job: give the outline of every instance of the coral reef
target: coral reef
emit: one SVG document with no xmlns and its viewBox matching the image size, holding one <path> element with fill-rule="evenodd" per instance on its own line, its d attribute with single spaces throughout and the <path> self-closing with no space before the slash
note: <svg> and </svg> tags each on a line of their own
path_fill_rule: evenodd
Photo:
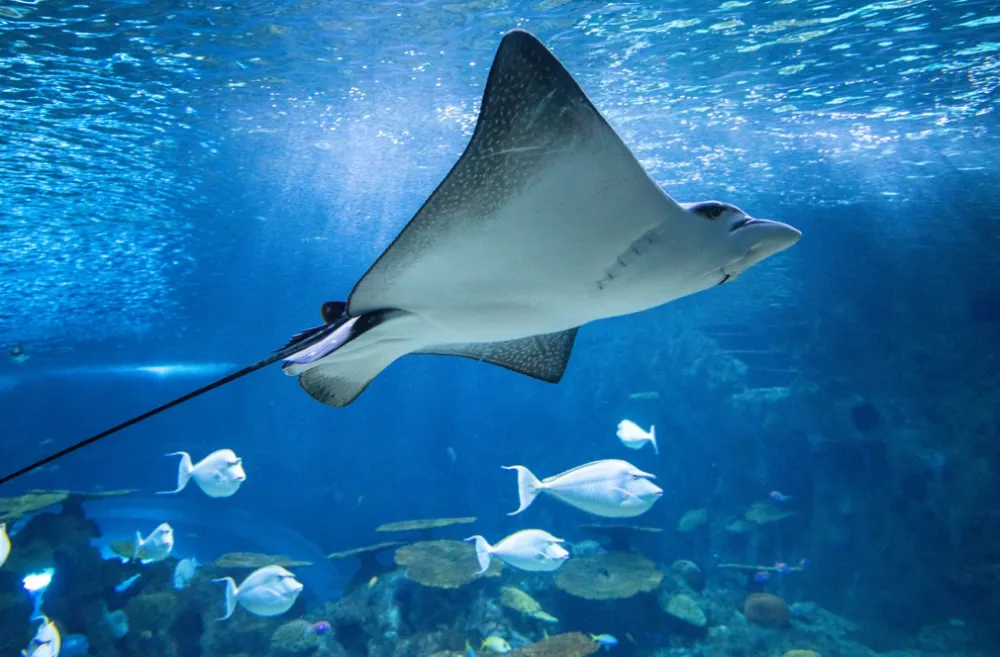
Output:
<svg viewBox="0 0 1000 657">
<path fill-rule="evenodd" d="M 313 566 L 312 562 L 293 559 L 286 555 L 269 555 L 256 553 L 238 552 L 224 554 L 216 559 L 211 565 L 221 569 L 256 569 L 272 565 L 277 565 L 286 568 L 300 568 Z"/>
<path fill-rule="evenodd" d="M 454 518 L 423 519 L 386 523 L 377 527 L 375 531 L 380 533 L 391 532 L 416 532 L 421 536 L 422 540 L 430 540 L 434 529 L 474 523 L 477 519 L 476 517 L 452 517 Z"/>
<path fill-rule="evenodd" d="M 582 633 L 568 633 L 547 637 L 538 642 L 513 651 L 508 654 L 512 657 L 586 657 L 599 651 L 600 645 Z"/>
<path fill-rule="evenodd" d="M 705 627 L 708 621 L 706 614 L 701 608 L 698 602 L 688 595 L 682 594 L 676 594 L 669 599 L 664 607 L 664 611 L 671 616 L 695 628 L 701 628 Z"/>
<path fill-rule="evenodd" d="M 571 559 L 561 567 L 555 578 L 555 583 L 558 588 L 577 597 L 594 600 L 626 599 L 639 593 L 653 591 L 662 581 L 663 575 L 648 558 L 633 552 L 607 552 L 607 553 Z"/>
<path fill-rule="evenodd" d="M 480 576 L 474 546 L 461 541 L 435 540 L 410 545 L 382 544 L 334 554 L 332 558 L 356 558 L 380 571 L 365 583 L 358 581 L 340 600 L 306 601 L 305 596 L 280 618 L 258 618 L 242 610 L 223 623 L 216 620 L 223 614 L 223 592 L 208 573 L 196 577 L 186 590 L 173 589 L 174 558 L 143 566 L 104 559 L 89 542 L 100 533 L 79 505 L 63 504 L 62 512 L 31 515 L 14 537 L 11 557 L 0 574 L 0 654 L 18 654 L 32 636 L 31 599 L 21 586 L 20 576 L 26 569 L 48 564 L 58 572 L 45 595 L 45 609 L 66 635 L 86 636 L 90 654 L 105 657 L 423 657 L 467 657 L 466 641 L 477 650 L 485 637 L 498 637 L 510 643 L 514 657 L 581 657 L 596 653 L 601 646 L 580 631 L 614 634 L 620 642 L 614 650 L 639 657 L 712 657 L 723 655 L 750 657 L 877 657 L 877 653 L 862 643 L 858 625 L 812 602 L 788 603 L 763 589 L 779 592 L 790 601 L 803 599 L 812 570 L 764 565 L 768 554 L 751 554 L 746 563 L 718 563 L 704 571 L 694 561 L 682 559 L 659 567 L 642 553 L 604 549 L 592 540 L 574 544 L 572 558 L 556 573 L 533 573 L 507 568 L 497 559 L 486 576 Z M 924 627 L 896 657 L 959 655 L 953 647 L 975 645 L 963 620 Z M 742 521 L 751 529 L 740 536 L 764 537 L 794 523 L 772 520 L 782 508 L 764 504 Z M 277 562 L 291 564 L 288 556 L 234 554 L 206 569 L 246 569 Z M 685 538 L 672 532 L 651 532 L 639 527 L 602 525 L 583 528 L 620 541 L 622 537 Z M 112 614 L 128 618 L 128 631 L 115 638 L 107 619 Z M 766 585 L 757 587 L 742 576 L 762 570 L 774 574 Z M 394 548 L 396 567 L 378 565 L 373 557 Z M 709 528 L 727 537 L 724 513 Z M 117 592 L 114 587 L 138 573 L 142 575 L 130 588 Z M 45 501 L 37 496 L 8 508 L 28 508 Z"/>
<path fill-rule="evenodd" d="M 765 593 L 755 593 L 748 596 L 744 603 L 744 614 L 748 621 L 766 627 L 780 627 L 788 624 L 790 616 L 790 610 L 786 602 L 778 596 Z"/>
<path fill-rule="evenodd" d="M 397 565 L 405 567 L 405 576 L 412 581 L 431 587 L 447 589 L 456 589 L 477 579 L 480 571 L 475 549 L 472 545 L 461 541 L 441 540 L 422 542 L 400 548 L 395 552 L 395 561 Z M 495 559 L 483 577 L 496 577 L 504 569 L 501 560 Z"/>
<path fill-rule="evenodd" d="M 704 574 L 699 566 L 693 562 L 688 560 L 677 560 L 672 564 L 670 569 L 673 574 L 681 578 L 687 586 L 694 591 L 699 592 L 704 588 L 705 584 Z"/>
</svg>

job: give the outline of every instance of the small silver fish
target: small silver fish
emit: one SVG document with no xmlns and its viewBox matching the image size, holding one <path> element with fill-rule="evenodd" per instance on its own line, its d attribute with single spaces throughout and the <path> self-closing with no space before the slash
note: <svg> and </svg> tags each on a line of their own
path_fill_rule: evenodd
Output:
<svg viewBox="0 0 1000 657">
<path fill-rule="evenodd" d="M 195 571 L 200 565 L 196 559 L 192 558 L 183 559 L 178 562 L 175 568 L 173 576 L 173 585 L 176 590 L 183 590 L 189 587 L 195 575 Z"/>
<path fill-rule="evenodd" d="M 156 562 L 161 561 L 167 557 L 173 549 L 174 543 L 173 528 L 167 523 L 162 523 L 144 539 L 137 530 L 132 560 L 139 560 L 143 562 Z"/>
<path fill-rule="evenodd" d="M 141 573 L 128 578 L 119 584 L 115 588 L 116 593 L 122 593 L 129 589 L 141 576 Z"/>
<path fill-rule="evenodd" d="M 492 555 L 496 556 L 513 567 L 528 571 L 552 571 L 558 569 L 570 556 L 568 551 L 560 545 L 564 541 L 542 530 L 528 529 L 516 532 L 503 539 L 493 547 L 481 536 L 470 537 L 465 541 L 474 541 L 477 553 L 477 558 L 481 568 L 480 574 L 488 571 Z"/>
<path fill-rule="evenodd" d="M 656 439 L 655 426 L 651 425 L 648 432 L 644 430 L 632 421 L 625 419 L 618 424 L 616 435 L 627 448 L 634 449 L 641 449 L 645 444 L 649 443 L 653 445 L 654 453 L 658 455 L 658 447 Z"/>
<path fill-rule="evenodd" d="M 520 507 L 509 515 L 515 515 L 525 510 L 541 492 L 546 492 L 566 503 L 589 513 L 605 517 L 634 517 L 646 512 L 663 495 L 663 490 L 650 481 L 655 476 L 642 471 L 626 461 L 613 459 L 592 462 L 553 476 L 540 480 L 524 466 L 502 466 L 508 470 L 516 470 L 518 477 Z"/>
<path fill-rule="evenodd" d="M 295 579 L 293 574 L 280 566 L 274 565 L 261 568 L 251 573 L 238 587 L 231 577 L 216 579 L 212 582 L 226 582 L 225 597 L 226 614 L 220 621 L 230 619 L 238 603 L 252 614 L 264 617 L 276 616 L 287 612 L 292 606 L 303 589 L 303 585 Z"/>
<path fill-rule="evenodd" d="M 167 456 L 182 456 L 179 464 L 177 488 L 173 491 L 164 491 L 156 494 L 173 494 L 181 492 L 192 478 L 205 494 L 214 498 L 230 497 L 235 494 L 246 479 L 246 474 L 242 465 L 242 461 L 231 449 L 221 449 L 210 454 L 194 465 L 189 454 L 183 451 L 167 454 Z"/>
</svg>

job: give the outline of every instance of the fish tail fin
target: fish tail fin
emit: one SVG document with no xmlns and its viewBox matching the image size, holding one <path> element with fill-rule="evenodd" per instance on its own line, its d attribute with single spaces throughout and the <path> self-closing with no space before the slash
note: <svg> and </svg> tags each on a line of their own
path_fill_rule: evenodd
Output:
<svg viewBox="0 0 1000 657">
<path fill-rule="evenodd" d="M 236 607 L 238 590 L 235 581 L 231 576 L 218 579 L 212 579 L 213 582 L 226 582 L 225 601 L 226 613 L 224 617 L 218 619 L 218 621 L 224 621 L 229 619 L 233 614 Z"/>
<path fill-rule="evenodd" d="M 506 514 L 510 516 L 518 514 L 525 510 L 534 500 L 544 487 L 544 484 L 524 466 L 516 465 L 514 466 L 501 466 L 506 470 L 513 470 L 517 471 L 518 477 L 518 488 L 520 507 L 514 512 Z"/>
<path fill-rule="evenodd" d="M 465 541 L 474 541 L 478 560 L 481 569 L 479 574 L 485 573 L 489 568 L 491 560 L 492 548 L 483 536 L 478 535 L 465 539 Z"/>
<path fill-rule="evenodd" d="M 181 492 L 185 488 L 191 477 L 193 472 L 193 464 L 190 455 L 186 452 L 181 451 L 167 454 L 165 456 L 182 456 L 178 468 L 177 488 L 173 491 L 165 491 L 159 492 L 156 494 L 172 494 Z"/>
<path fill-rule="evenodd" d="M 654 453 L 658 456 L 658 447 L 656 438 L 655 425 L 651 425 L 649 433 L 650 433 L 650 440 L 654 449 Z"/>
</svg>

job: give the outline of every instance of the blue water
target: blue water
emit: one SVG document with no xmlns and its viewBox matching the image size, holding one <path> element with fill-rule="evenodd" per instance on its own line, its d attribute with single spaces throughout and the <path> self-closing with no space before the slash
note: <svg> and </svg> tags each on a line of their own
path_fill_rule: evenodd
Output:
<svg viewBox="0 0 1000 657">
<path fill-rule="evenodd" d="M 318 324 L 321 303 L 344 298 L 452 166 L 472 134 L 490 61 L 505 30 L 527 28 L 558 56 L 663 189 L 679 201 L 720 199 L 803 230 L 802 242 L 721 287 L 636 315 L 582 328 L 565 379 L 556 387 L 465 359 L 402 358 L 347 409 L 325 408 L 272 366 L 3 486 L 3 497 L 33 489 L 140 489 L 132 504 L 175 484 L 177 449 L 198 457 L 227 446 L 242 456 L 249 479 L 233 499 L 210 501 L 193 488 L 171 502 L 224 520 L 221 535 L 247 537 L 247 551 L 324 553 L 384 540 L 372 530 L 381 523 L 422 517 L 479 516 L 474 532 L 497 538 L 527 526 L 582 540 L 575 525 L 595 519 L 548 498 L 517 518 L 516 481 L 501 465 L 523 464 L 544 476 L 599 458 L 625 458 L 656 475 L 666 495 L 639 521 L 667 530 L 641 545 L 657 563 L 690 558 L 707 570 L 719 562 L 757 557 L 764 563 L 808 556 L 811 569 L 779 590 L 789 602 L 810 600 L 862 625 L 864 642 L 879 649 L 910 648 L 919 632 L 957 620 L 974 640 L 947 648 L 998 651 L 1000 506 L 997 336 L 1000 324 L 997 169 L 1000 165 L 1000 19 L 992 2 L 883 1 L 593 2 L 586 0 L 411 2 L 86 2 L 1 0 L 0 16 L 0 346 L 23 348 L 27 361 L 0 363 L 0 467 L 6 473 L 210 381 L 220 369 L 261 359 L 302 328 Z M 790 495 L 795 516 L 757 550 L 724 530 L 724 522 L 776 489 Z M 627 451 L 615 438 L 615 425 L 625 417 L 657 428 L 661 453 Z M 711 529 L 688 535 L 674 529 L 685 511 L 708 507 Z M 241 516 L 290 538 L 250 542 L 253 528 L 225 528 Z M 878 410 L 877 427 L 863 431 L 851 415 L 864 402 Z M 338 594 L 350 572 L 330 572 L 326 596 Z M 238 549 L 220 537 L 205 552 Z M 200 365 L 206 369 L 148 370 L 173 364 Z"/>
</svg>

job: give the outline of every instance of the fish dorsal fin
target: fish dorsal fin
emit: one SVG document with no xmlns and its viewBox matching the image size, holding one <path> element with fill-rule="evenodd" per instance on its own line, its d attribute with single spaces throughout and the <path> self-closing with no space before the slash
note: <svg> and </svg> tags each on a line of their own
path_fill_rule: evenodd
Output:
<svg viewBox="0 0 1000 657">
<path fill-rule="evenodd" d="M 583 469 L 591 467 L 600 463 L 616 462 L 621 463 L 626 463 L 618 459 L 600 459 L 580 465 L 574 467 L 570 469 L 552 476 L 542 479 L 542 483 L 549 483 L 563 477 Z"/>
<path fill-rule="evenodd" d="M 546 382 L 558 383 L 561 379 L 569 362 L 578 328 L 562 332 L 532 336 L 526 338 L 504 342 L 440 345 L 429 347 L 413 353 L 459 356 L 493 364 Z"/>
<path fill-rule="evenodd" d="M 537 262 L 536 249 L 564 262 L 571 254 L 580 261 L 569 263 L 567 276 L 585 286 L 604 273 L 601 268 L 652 226 L 647 216 L 610 212 L 582 219 L 567 218 L 566 198 L 576 195 L 576 189 L 546 195 L 526 213 L 520 211 L 527 190 L 552 181 L 544 175 L 576 170 L 583 189 L 613 185 L 631 198 L 652 195 L 662 201 L 663 195 L 557 58 L 532 34 L 514 29 L 502 39 L 491 68 L 473 137 L 457 163 L 393 242 L 356 285 L 347 302 L 350 315 L 391 308 L 416 312 L 443 304 L 468 305 L 467 291 L 489 289 L 491 297 L 517 294 L 519 287 L 496 285 L 498 277 L 526 262 Z M 588 245 L 565 234 L 588 234 Z M 587 270 L 580 281 L 579 268 L 594 267 L 594 272 Z M 563 246 L 554 250 L 549 248 L 554 240 Z M 515 204 L 519 209 L 506 213 Z"/>
</svg>

